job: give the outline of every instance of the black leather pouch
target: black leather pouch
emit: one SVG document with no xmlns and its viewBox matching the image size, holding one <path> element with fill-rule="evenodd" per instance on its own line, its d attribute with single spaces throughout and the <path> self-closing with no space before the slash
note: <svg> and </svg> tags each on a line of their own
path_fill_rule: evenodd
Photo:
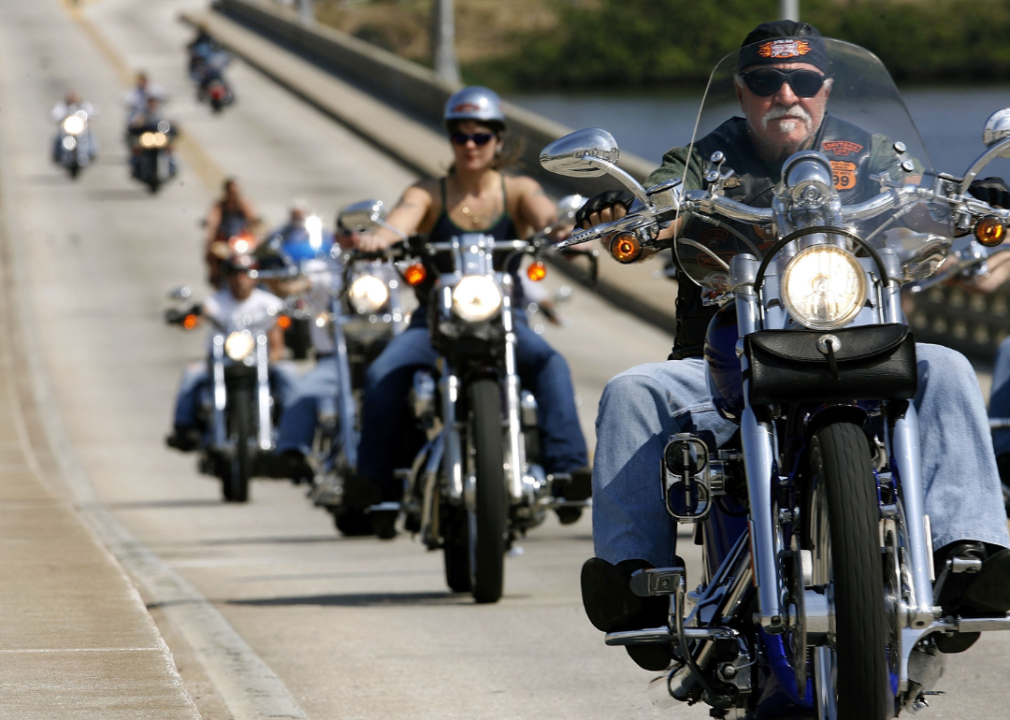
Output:
<svg viewBox="0 0 1010 720">
<path fill-rule="evenodd" d="M 745 337 L 744 346 L 750 365 L 750 400 L 752 404 L 771 405 L 802 401 L 823 402 L 844 402 L 856 400 L 892 400 L 913 398 L 917 388 L 917 367 L 914 335 L 902 324 L 855 327 L 828 332 L 801 330 L 768 330 L 755 332 Z"/>
</svg>

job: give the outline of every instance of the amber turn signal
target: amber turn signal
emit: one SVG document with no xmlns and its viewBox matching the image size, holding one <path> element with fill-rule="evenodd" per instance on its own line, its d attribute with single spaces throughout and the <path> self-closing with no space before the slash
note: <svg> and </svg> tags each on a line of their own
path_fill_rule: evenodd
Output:
<svg viewBox="0 0 1010 720">
<path fill-rule="evenodd" d="M 546 265 L 543 262 L 537 261 L 529 265 L 527 269 L 527 276 L 531 281 L 538 282 L 542 280 L 546 277 L 547 273 Z"/>
<path fill-rule="evenodd" d="M 642 253 L 643 249 L 640 241 L 632 232 L 620 232 L 613 237 L 610 243 L 610 252 L 617 261 L 624 264 L 628 264 L 637 261 Z"/>
<path fill-rule="evenodd" d="M 983 245 L 987 247 L 994 247 L 1002 243 L 1006 236 L 1006 229 L 1002 221 L 998 218 L 994 216 L 987 216 L 980 219 L 977 223 L 974 229 L 974 233 L 977 240 Z"/>
<path fill-rule="evenodd" d="M 285 315 L 278 316 L 277 322 L 278 326 L 283 330 L 288 330 L 292 326 L 292 322 L 291 318 Z"/>
<path fill-rule="evenodd" d="M 404 277 L 408 284 L 412 286 L 416 286 L 423 282 L 426 278 L 427 273 L 423 264 L 419 262 L 411 265 L 404 270 Z"/>
<path fill-rule="evenodd" d="M 187 330 L 191 330 L 195 328 L 198 323 L 198 319 L 197 315 L 193 314 L 189 314 L 184 317 L 183 322 L 183 327 Z"/>
</svg>

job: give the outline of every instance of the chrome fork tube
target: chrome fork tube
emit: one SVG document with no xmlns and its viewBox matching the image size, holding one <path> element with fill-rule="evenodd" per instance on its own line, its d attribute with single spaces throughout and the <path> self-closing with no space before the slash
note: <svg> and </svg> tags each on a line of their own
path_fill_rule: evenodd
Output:
<svg viewBox="0 0 1010 720">
<path fill-rule="evenodd" d="M 774 472 L 774 433 L 770 423 L 759 419 L 749 401 L 749 381 L 744 380 L 744 407 L 740 424 L 750 506 L 749 526 L 759 604 L 758 618 L 761 625 L 768 633 L 783 632 L 784 625 L 780 602 L 782 595 L 781 581 L 775 547 L 775 519 L 773 515 L 773 489 L 777 479 Z M 735 295 L 740 340 L 758 329 L 760 314 L 759 300 L 754 285 L 758 262 L 752 255 L 740 254 L 732 259 L 731 282 Z M 738 349 L 742 375 L 747 376 L 748 362 L 741 345 Z"/>
<path fill-rule="evenodd" d="M 340 301 L 334 298 L 331 302 L 332 323 L 334 344 L 334 357 L 337 364 L 338 385 L 340 396 L 340 436 L 343 453 L 349 467 L 352 471 L 357 469 L 358 432 L 357 425 L 357 415 L 351 383 L 349 359 L 344 328 L 345 319 L 341 309 Z"/>
<path fill-rule="evenodd" d="M 256 333 L 257 371 L 258 440 L 259 448 L 268 452 L 272 447 L 271 396 L 269 378 L 269 360 L 268 339 L 266 333 Z"/>
<path fill-rule="evenodd" d="M 223 448 L 227 441 L 227 431 L 225 419 L 225 414 L 227 402 L 227 393 L 224 374 L 224 351 L 225 335 L 218 333 L 213 336 L 211 367 L 213 378 L 213 394 L 214 406 L 213 429 L 214 444 L 219 448 Z"/>
<path fill-rule="evenodd" d="M 502 317 L 505 333 L 505 358 L 506 408 L 508 435 L 508 463 L 505 469 L 508 488 L 513 503 L 521 504 L 524 497 L 524 488 L 523 477 L 525 470 L 525 458 L 520 415 L 520 388 L 516 357 L 516 338 L 510 292 L 510 283 L 505 281 L 506 290 L 503 294 L 503 304 Z"/>
<path fill-rule="evenodd" d="M 443 464 L 449 497 L 456 501 L 462 498 L 463 492 L 463 470 L 461 442 L 456 413 L 460 387 L 459 378 L 453 374 L 444 374 L 439 384 L 442 394 L 442 402 L 444 425 L 443 433 L 445 438 Z M 446 369 L 444 361 L 441 366 Z"/>
<path fill-rule="evenodd" d="M 912 606 L 908 608 L 908 622 L 912 628 L 923 628 L 929 626 L 934 619 L 932 583 L 930 577 L 931 559 L 924 518 L 925 514 L 917 413 L 913 404 L 908 401 L 903 411 L 896 411 L 891 418 L 891 426 L 893 461 L 897 471 L 909 539 L 909 557 L 914 597 Z"/>
</svg>

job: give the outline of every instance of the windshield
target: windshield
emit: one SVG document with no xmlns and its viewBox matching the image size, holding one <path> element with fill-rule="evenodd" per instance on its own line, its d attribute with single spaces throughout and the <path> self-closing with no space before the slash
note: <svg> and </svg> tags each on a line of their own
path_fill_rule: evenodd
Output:
<svg viewBox="0 0 1010 720">
<path fill-rule="evenodd" d="M 886 183 L 901 185 L 925 182 L 932 185 L 932 164 L 916 128 L 889 73 L 876 56 L 857 46 L 829 38 L 767 40 L 738 50 L 721 61 L 713 71 L 699 112 L 692 142 L 678 156 L 683 165 L 681 176 L 686 190 L 709 190 L 755 208 L 770 208 L 781 186 L 783 162 L 799 150 L 820 152 L 830 166 L 831 181 L 842 206 L 862 203 L 879 194 Z M 758 226 L 719 218 L 686 217 L 674 247 L 682 270 L 714 300 L 726 291 L 729 262 L 738 251 L 762 257 L 762 253 L 795 227 L 779 227 L 771 222 Z M 930 275 L 947 249 L 936 246 L 950 240 L 901 227 L 893 215 L 907 215 L 907 210 L 844 224 L 846 229 L 879 246 L 893 246 L 910 274 Z"/>
</svg>

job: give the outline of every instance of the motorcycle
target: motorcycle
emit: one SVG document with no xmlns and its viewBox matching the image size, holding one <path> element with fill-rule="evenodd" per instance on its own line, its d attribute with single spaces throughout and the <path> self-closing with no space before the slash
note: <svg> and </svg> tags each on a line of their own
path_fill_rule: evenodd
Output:
<svg viewBox="0 0 1010 720">
<path fill-rule="evenodd" d="M 248 502 L 250 479 L 255 476 L 258 456 L 270 454 L 274 447 L 275 404 L 269 381 L 268 331 L 278 318 L 272 315 L 245 318 L 240 327 L 230 321 L 205 314 L 201 305 L 194 305 L 186 309 L 171 308 L 165 312 L 165 323 L 182 326 L 186 331 L 195 328 L 202 319 L 213 327 L 207 360 L 209 384 L 203 396 L 201 411 L 206 425 L 206 432 L 200 447 L 199 471 L 220 479 L 225 502 Z M 170 296 L 174 301 L 186 301 L 191 295 L 190 288 L 175 289 Z"/>
<path fill-rule="evenodd" d="M 684 281 L 700 285 L 706 302 L 720 306 L 708 328 L 704 352 L 713 402 L 723 417 L 738 425 L 738 434 L 719 448 L 710 434 L 682 433 L 670 438 L 663 454 L 657 495 L 675 521 L 693 524 L 704 554 L 698 590 L 688 592 L 684 566 L 638 571 L 630 580 L 637 596 L 669 598 L 668 622 L 660 627 L 609 633 L 605 642 L 610 646 L 665 645 L 675 662 L 653 685 L 659 704 L 706 702 L 712 716 L 778 717 L 785 712 L 815 713 L 818 718 L 874 720 L 924 708 L 944 665 L 935 642 L 938 635 L 1010 629 L 1010 618 L 946 616 L 934 600 L 952 574 L 978 571 L 981 561 L 949 560 L 934 584 L 929 517 L 925 516 L 917 415 L 911 402 L 917 383 L 914 339 L 903 321 L 899 287 L 930 277 L 950 250 L 952 236 L 970 234 L 980 246 L 995 246 L 1004 239 L 1010 213 L 974 199 L 966 191 L 982 169 L 995 157 L 1010 157 L 1010 109 L 994 113 L 984 129 L 985 150 L 962 177 L 935 171 L 889 73 L 874 55 L 848 43 L 824 40 L 833 84 L 826 111 L 871 133 L 887 170 L 866 180 L 843 155 L 864 147 L 831 143 L 786 158 L 768 208 L 733 200 L 731 190 L 741 185 L 721 150 L 701 152 L 694 143 L 716 130 L 739 105 L 736 96 L 737 52 L 721 62 L 712 74 L 698 117 L 684 176 L 646 189 L 617 166 L 619 149 L 611 134 L 599 129 L 580 130 L 545 147 L 540 162 L 549 171 L 572 177 L 612 176 L 636 197 L 626 217 L 577 233 L 558 247 L 602 238 L 619 262 L 634 262 L 647 250 L 673 247 Z M 698 217 L 719 231 L 694 237 L 657 240 L 657 234 L 675 222 Z M 841 192 L 866 183 L 845 203 Z"/>
<path fill-rule="evenodd" d="M 232 104 L 235 98 L 231 87 L 224 75 L 224 70 L 230 62 L 230 57 L 221 49 L 210 49 L 198 62 L 193 73 L 194 80 L 197 84 L 197 102 L 208 102 L 213 112 L 218 114 L 225 107 Z"/>
<path fill-rule="evenodd" d="M 67 171 L 71 178 L 76 179 L 82 169 L 90 164 L 92 155 L 91 138 L 89 131 L 89 114 L 83 110 L 79 110 L 64 118 L 60 124 L 59 145 L 59 162 Z"/>
<path fill-rule="evenodd" d="M 415 372 L 409 403 L 418 426 L 427 439 L 410 467 L 397 472 L 406 481 L 402 501 L 373 506 L 369 512 L 400 512 L 409 531 L 418 533 L 428 550 L 443 550 L 446 582 L 454 592 L 470 592 L 478 603 L 498 602 L 504 587 L 504 558 L 516 536 L 542 523 L 549 509 L 581 511 L 589 500 L 567 501 L 562 494 L 570 476 L 545 474 L 540 462 L 536 398 L 521 386 L 517 371 L 515 325 L 518 320 L 512 302 L 514 279 L 510 272 L 523 256 L 539 254 L 549 228 L 532 239 L 500 241 L 478 233 L 465 233 L 444 242 L 427 243 L 420 238 L 403 238 L 407 244 L 385 254 L 392 259 L 414 259 L 401 273 L 408 286 L 420 285 L 436 270 L 429 321 L 432 344 L 439 355 L 440 377 L 426 369 Z M 340 224 L 364 232 L 379 225 L 403 236 L 384 221 L 382 203 L 368 201 L 344 210 Z M 537 259 L 526 272 L 531 279 L 541 279 L 547 273 L 544 264 Z"/>
<path fill-rule="evenodd" d="M 163 184 L 175 176 L 177 170 L 173 141 L 177 132 L 173 125 L 167 121 L 163 120 L 158 123 L 129 128 L 128 134 L 131 150 L 131 159 L 132 177 L 145 184 L 152 194 L 157 193 Z"/>
</svg>

